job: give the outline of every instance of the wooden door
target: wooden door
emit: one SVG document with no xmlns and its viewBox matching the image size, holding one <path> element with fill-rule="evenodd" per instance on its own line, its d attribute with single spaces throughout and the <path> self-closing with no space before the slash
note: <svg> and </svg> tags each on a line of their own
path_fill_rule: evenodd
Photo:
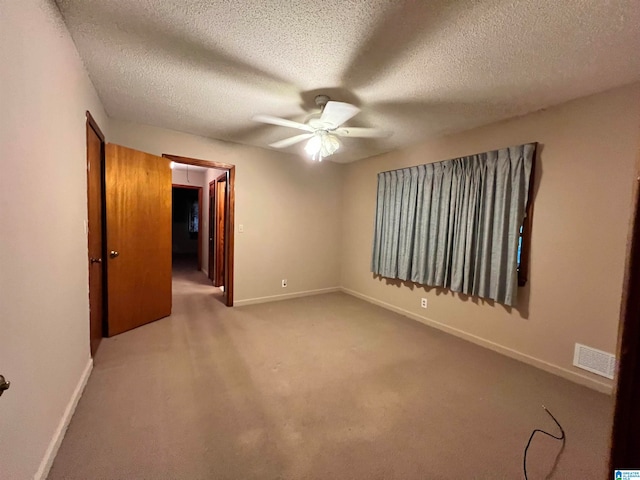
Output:
<svg viewBox="0 0 640 480">
<path fill-rule="evenodd" d="M 226 228 L 226 217 L 227 177 L 226 173 L 216 179 L 215 195 L 216 199 L 215 206 L 215 265 L 214 286 L 224 286 L 225 271 L 225 250 Z"/>
<path fill-rule="evenodd" d="M 171 272 L 172 268 L 171 253 L 171 188 L 172 180 L 170 167 L 167 159 L 112 144 L 106 144 L 106 201 L 108 269 L 108 335 L 112 336 L 135 328 L 171 314 Z"/>
<path fill-rule="evenodd" d="M 209 233 L 208 231 L 209 238 L 208 247 L 209 245 L 208 256 L 208 277 L 212 282 L 214 281 L 215 261 L 215 185 L 215 180 L 209 183 Z"/>
<path fill-rule="evenodd" d="M 96 353 L 103 335 L 103 316 L 104 310 L 103 287 L 103 230 L 102 226 L 103 216 L 103 165 L 104 143 L 100 133 L 93 128 L 89 119 L 86 124 L 87 148 L 87 184 L 88 206 L 88 258 L 89 280 L 90 326 L 90 349 L 92 358 Z"/>
</svg>

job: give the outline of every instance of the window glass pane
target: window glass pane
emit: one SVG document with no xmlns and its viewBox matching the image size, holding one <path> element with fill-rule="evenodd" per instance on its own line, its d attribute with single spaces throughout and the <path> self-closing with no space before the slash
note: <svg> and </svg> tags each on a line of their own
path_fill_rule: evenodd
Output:
<svg viewBox="0 0 640 480">
<path fill-rule="evenodd" d="M 189 215 L 189 233 L 196 233 L 199 231 L 198 216 L 198 205 L 197 201 L 191 205 Z"/>
<path fill-rule="evenodd" d="M 523 226 L 521 226 L 519 232 L 518 248 L 517 255 L 517 262 L 519 268 L 521 264 L 521 255 L 523 236 Z"/>
</svg>

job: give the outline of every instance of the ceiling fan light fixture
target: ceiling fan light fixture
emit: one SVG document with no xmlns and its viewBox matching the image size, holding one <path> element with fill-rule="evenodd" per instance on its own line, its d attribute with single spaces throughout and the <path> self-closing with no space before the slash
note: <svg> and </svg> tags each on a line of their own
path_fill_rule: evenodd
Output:
<svg viewBox="0 0 640 480">
<path fill-rule="evenodd" d="M 310 138 L 305 147 L 305 151 L 310 155 L 313 160 L 323 161 L 321 160 L 333 154 L 340 148 L 340 143 L 336 136 L 329 134 L 326 131 L 320 130 L 314 133 L 313 137 Z"/>
<path fill-rule="evenodd" d="M 305 147 L 305 151 L 310 155 L 313 156 L 319 153 L 322 147 L 321 143 L 321 139 L 319 135 L 315 134 L 309 139 Z"/>
</svg>

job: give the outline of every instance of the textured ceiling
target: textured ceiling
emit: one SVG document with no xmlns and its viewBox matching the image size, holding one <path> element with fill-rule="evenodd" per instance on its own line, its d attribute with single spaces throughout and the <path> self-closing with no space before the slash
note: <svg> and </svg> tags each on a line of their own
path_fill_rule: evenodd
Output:
<svg viewBox="0 0 640 480">
<path fill-rule="evenodd" d="M 287 128 L 258 124 L 250 120 L 254 114 L 268 114 L 301 121 L 313 110 L 313 99 L 316 93 L 327 93 L 335 100 L 354 103 L 363 110 L 347 125 L 377 127 L 394 132 L 386 139 L 344 139 L 341 151 L 329 159 L 344 163 L 412 144 L 425 138 L 451 133 L 534 111 L 564 101 L 640 80 L 640 9 L 638 0 L 434 0 L 430 1 L 366 0 L 251 0 L 58 0 L 59 7 L 108 114 L 112 117 L 265 148 L 267 144 L 301 132 Z M 287 151 L 302 152 L 301 144 Z"/>
</svg>

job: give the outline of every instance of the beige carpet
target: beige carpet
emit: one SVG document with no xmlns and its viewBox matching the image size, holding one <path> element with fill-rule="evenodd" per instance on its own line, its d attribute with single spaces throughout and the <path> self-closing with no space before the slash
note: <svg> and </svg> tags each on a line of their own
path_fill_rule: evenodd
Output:
<svg viewBox="0 0 640 480">
<path fill-rule="evenodd" d="M 612 400 L 608 397 L 507 358 L 349 296 L 332 294 L 230 309 L 224 307 L 201 273 L 181 273 L 175 278 L 173 316 L 102 342 L 89 380 L 48 479 L 522 479 L 522 454 L 532 428 L 542 428 L 556 433 L 556 426 L 540 407 L 543 402 L 562 423 L 567 434 L 566 445 L 559 458 L 560 444 L 544 436 L 537 436 L 529 452 L 529 479 L 605 479 Z"/>
</svg>

